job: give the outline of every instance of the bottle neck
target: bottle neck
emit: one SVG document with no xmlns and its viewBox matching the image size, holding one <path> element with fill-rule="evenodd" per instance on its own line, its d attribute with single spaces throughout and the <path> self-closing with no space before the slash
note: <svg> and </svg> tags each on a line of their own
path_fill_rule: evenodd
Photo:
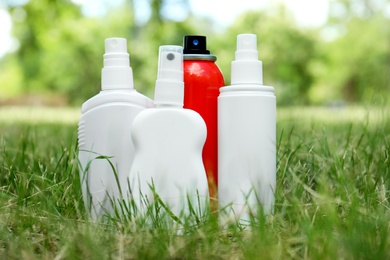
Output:
<svg viewBox="0 0 390 260">
<path fill-rule="evenodd" d="M 155 106 L 158 107 L 170 107 L 183 108 L 184 92 L 184 82 L 180 81 L 164 80 L 156 80 L 154 99 Z"/>
<path fill-rule="evenodd" d="M 102 73 L 101 84 L 102 90 L 113 90 L 130 89 L 134 89 L 133 80 L 133 76 L 131 67 L 108 67 L 102 69 Z"/>
<path fill-rule="evenodd" d="M 101 84 L 102 90 L 121 89 L 134 89 L 132 68 L 130 66 L 130 56 L 127 52 L 125 43 L 127 42 L 120 39 L 108 39 L 108 42 L 106 42 L 106 52 L 103 56 L 104 60 L 104 65 L 102 71 Z"/>
<path fill-rule="evenodd" d="M 217 59 L 218 58 L 214 55 L 210 54 L 184 54 L 183 57 L 184 60 L 198 60 L 211 61 L 215 62 Z"/>
<path fill-rule="evenodd" d="M 262 68 L 262 62 L 258 60 L 236 60 L 231 63 L 231 85 L 252 84 L 259 85 L 263 85 Z"/>
</svg>

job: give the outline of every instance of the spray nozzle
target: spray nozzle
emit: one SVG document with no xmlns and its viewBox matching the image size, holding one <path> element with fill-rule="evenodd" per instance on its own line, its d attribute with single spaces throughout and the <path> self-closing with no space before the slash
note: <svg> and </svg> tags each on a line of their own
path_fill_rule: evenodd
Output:
<svg viewBox="0 0 390 260">
<path fill-rule="evenodd" d="M 210 54 L 210 51 L 206 49 L 206 37 L 204 36 L 190 35 L 184 37 L 184 54 Z"/>
<path fill-rule="evenodd" d="M 154 101 L 157 106 L 163 105 L 176 106 L 183 107 L 184 90 L 183 73 L 183 47 L 174 45 L 165 45 L 160 47 L 159 52 L 159 56 L 158 71 L 155 90 Z"/>
<path fill-rule="evenodd" d="M 241 34 L 237 36 L 237 49 L 235 55 L 236 60 L 258 60 L 257 42 L 257 38 L 256 35 L 252 34 Z"/>
<path fill-rule="evenodd" d="M 104 67 L 123 66 L 128 66 L 130 65 L 129 60 L 129 55 L 127 51 L 127 43 L 126 39 L 122 38 L 109 38 L 105 40 L 105 46 L 104 63 Z"/>
<path fill-rule="evenodd" d="M 105 40 L 105 53 L 127 53 L 127 48 L 126 39 L 122 38 L 109 38 Z"/>
<path fill-rule="evenodd" d="M 164 46 L 160 46 L 159 53 L 159 58 L 158 71 L 157 80 L 162 80 L 183 81 L 183 47 L 179 46 L 171 45 L 166 45 Z"/>
<path fill-rule="evenodd" d="M 258 59 L 257 42 L 257 38 L 255 34 L 239 34 L 237 37 L 237 48 L 235 54 L 235 59 L 232 63 L 231 82 L 232 85 L 243 84 L 252 84 L 261 85 L 263 84 L 262 75 L 262 62 Z"/>
<path fill-rule="evenodd" d="M 127 42 L 125 38 L 106 38 L 105 43 L 104 66 L 102 72 L 102 90 L 111 89 L 133 89 L 133 79 L 132 70 L 130 66 L 130 62 L 129 55 L 127 49 Z"/>
</svg>

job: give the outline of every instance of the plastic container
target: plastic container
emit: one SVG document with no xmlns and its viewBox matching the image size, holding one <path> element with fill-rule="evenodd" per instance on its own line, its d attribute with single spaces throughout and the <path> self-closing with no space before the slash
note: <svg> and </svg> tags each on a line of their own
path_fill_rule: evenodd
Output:
<svg viewBox="0 0 390 260">
<path fill-rule="evenodd" d="M 208 179 L 211 197 L 215 198 L 217 194 L 216 186 L 218 182 L 218 155 L 217 132 L 217 100 L 219 93 L 219 89 L 225 85 L 223 75 L 220 69 L 215 62 L 218 58 L 214 55 L 212 55 L 206 46 L 206 36 L 184 36 L 184 82 L 185 86 L 184 91 L 184 108 L 192 109 L 200 114 L 206 123 L 207 129 L 207 136 L 202 156 Z"/>
<path fill-rule="evenodd" d="M 179 217 L 189 214 L 189 201 L 199 215 L 203 213 L 199 210 L 204 208 L 209 198 L 207 180 L 202 160 L 202 150 L 206 136 L 206 126 L 203 119 L 197 112 L 187 109 L 183 109 L 183 96 L 184 92 L 182 50 L 181 46 L 166 45 L 159 48 L 159 56 L 158 76 L 155 89 L 155 103 L 156 107 L 142 111 L 135 119 L 131 133 L 135 147 L 135 158 L 129 176 L 134 203 L 137 207 L 138 212 L 142 214 L 155 202 L 153 192 L 157 193 L 164 204 L 168 206 L 174 215 Z"/>
<path fill-rule="evenodd" d="M 256 216 L 262 208 L 266 214 L 271 213 L 274 202 L 274 194 L 276 182 L 276 100 L 273 87 L 263 86 L 262 73 L 262 62 L 258 60 L 257 44 L 256 35 L 252 34 L 240 34 L 237 38 L 237 48 L 235 59 L 232 63 L 231 86 L 227 86 L 220 89 L 221 93 L 218 99 L 219 180 L 218 187 L 219 206 L 223 212 L 219 215 L 222 223 L 237 222 L 241 224 L 248 224 L 252 216 Z"/>
<path fill-rule="evenodd" d="M 152 100 L 134 90 L 132 69 L 130 65 L 126 39 L 120 38 L 107 38 L 105 42 L 104 67 L 102 71 L 102 79 L 101 92 L 87 101 L 82 106 L 78 132 L 80 175 L 84 202 L 88 212 L 95 219 L 107 213 L 112 214 L 114 210 L 114 201 L 119 202 L 128 192 L 127 178 L 134 156 L 134 146 L 130 136 L 131 126 L 136 115 L 146 108 L 154 106 Z"/>
</svg>

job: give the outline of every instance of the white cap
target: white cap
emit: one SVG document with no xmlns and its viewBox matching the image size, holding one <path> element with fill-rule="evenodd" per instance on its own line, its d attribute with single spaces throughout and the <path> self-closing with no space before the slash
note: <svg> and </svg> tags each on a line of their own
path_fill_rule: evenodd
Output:
<svg viewBox="0 0 390 260">
<path fill-rule="evenodd" d="M 163 105 L 171 105 L 176 106 L 183 107 L 184 92 L 183 69 L 183 47 L 174 45 L 165 45 L 159 47 L 159 54 L 158 73 L 155 87 L 154 102 L 156 106 Z"/>
<path fill-rule="evenodd" d="M 101 80 L 102 90 L 115 89 L 132 89 L 134 88 L 132 68 L 131 69 L 130 64 L 129 55 L 127 51 L 127 43 L 126 39 L 122 38 L 109 38 L 105 40 L 105 43 L 104 66 L 102 70 L 102 78 Z"/>
<path fill-rule="evenodd" d="M 255 34 L 239 34 L 237 37 L 237 49 L 235 53 L 235 59 L 231 65 L 231 85 L 249 84 L 263 85 L 262 72 L 262 62 L 258 59 L 257 42 L 257 38 Z"/>
</svg>

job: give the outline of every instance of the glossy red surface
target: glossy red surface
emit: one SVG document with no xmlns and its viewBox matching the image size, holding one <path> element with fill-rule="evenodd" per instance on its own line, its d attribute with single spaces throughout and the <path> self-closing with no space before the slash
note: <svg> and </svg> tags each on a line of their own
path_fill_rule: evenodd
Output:
<svg viewBox="0 0 390 260">
<path fill-rule="evenodd" d="M 218 171 L 218 157 L 217 128 L 217 100 L 219 93 L 219 88 L 225 85 L 223 76 L 221 71 L 214 61 L 202 60 L 184 60 L 184 81 L 185 85 L 184 98 L 184 108 L 188 108 L 194 110 L 200 114 L 206 123 L 207 129 L 207 137 L 203 151 L 203 162 L 206 170 L 210 191 L 210 196 L 214 199 L 217 195 Z"/>
</svg>

